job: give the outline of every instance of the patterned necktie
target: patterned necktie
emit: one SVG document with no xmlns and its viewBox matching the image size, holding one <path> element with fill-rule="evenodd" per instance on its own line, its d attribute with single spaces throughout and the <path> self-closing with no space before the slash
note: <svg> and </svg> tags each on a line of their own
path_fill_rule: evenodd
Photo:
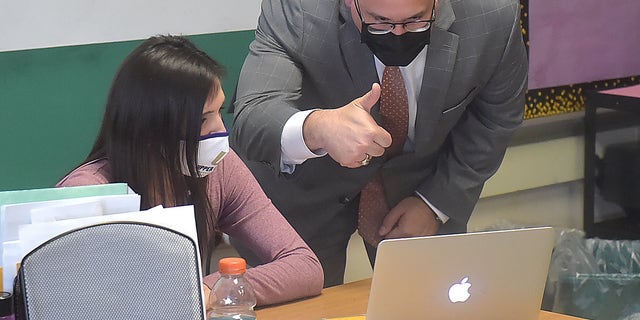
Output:
<svg viewBox="0 0 640 320">
<path fill-rule="evenodd" d="M 392 145 L 386 149 L 384 156 L 386 160 L 402 153 L 402 150 L 406 140 L 408 128 L 408 105 L 406 89 L 399 67 L 385 67 L 383 74 L 381 86 L 380 111 L 382 127 L 390 133 L 392 137 Z M 378 230 L 381 225 L 384 218 L 390 209 L 385 196 L 382 178 L 379 170 L 374 176 L 372 180 L 367 183 L 361 192 L 358 217 L 358 229 L 361 236 L 370 244 L 376 246 L 382 239 L 378 234 Z"/>
</svg>

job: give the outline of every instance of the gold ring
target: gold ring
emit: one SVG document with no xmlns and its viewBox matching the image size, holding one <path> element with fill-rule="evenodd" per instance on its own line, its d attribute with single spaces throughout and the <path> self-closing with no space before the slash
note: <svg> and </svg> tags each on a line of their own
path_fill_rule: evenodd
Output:
<svg viewBox="0 0 640 320">
<path fill-rule="evenodd" d="M 367 153 L 365 153 L 365 158 L 359 163 L 363 166 L 365 166 L 369 164 L 372 157 Z"/>
</svg>

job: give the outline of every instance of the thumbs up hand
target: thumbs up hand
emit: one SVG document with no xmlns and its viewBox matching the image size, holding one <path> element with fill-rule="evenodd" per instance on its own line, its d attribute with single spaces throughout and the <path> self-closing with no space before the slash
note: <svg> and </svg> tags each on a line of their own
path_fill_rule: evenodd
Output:
<svg viewBox="0 0 640 320">
<path fill-rule="evenodd" d="M 344 167 L 356 168 L 367 164 L 370 157 L 381 156 L 392 141 L 390 134 L 376 123 L 370 113 L 371 109 L 380 97 L 380 87 L 379 83 L 374 83 L 370 91 L 346 105 L 336 109 L 323 109 L 312 112 L 307 118 L 303 126 L 303 134 L 307 147 L 313 151 L 323 149 L 337 162 Z"/>
</svg>

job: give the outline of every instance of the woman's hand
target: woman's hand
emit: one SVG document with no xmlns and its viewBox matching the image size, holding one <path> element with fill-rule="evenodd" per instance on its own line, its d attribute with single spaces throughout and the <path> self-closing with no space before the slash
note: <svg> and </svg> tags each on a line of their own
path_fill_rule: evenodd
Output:
<svg viewBox="0 0 640 320">
<path fill-rule="evenodd" d="M 203 295 L 205 307 L 206 311 L 208 312 L 210 308 L 209 305 L 209 298 L 211 293 L 211 289 L 206 285 L 203 283 Z"/>
</svg>

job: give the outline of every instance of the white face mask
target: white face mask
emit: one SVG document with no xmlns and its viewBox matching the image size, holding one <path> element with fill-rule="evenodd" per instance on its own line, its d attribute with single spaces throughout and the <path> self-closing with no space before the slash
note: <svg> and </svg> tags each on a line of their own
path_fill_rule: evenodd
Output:
<svg viewBox="0 0 640 320">
<path fill-rule="evenodd" d="M 220 132 L 202 136 L 199 142 L 197 160 L 197 169 L 198 177 L 204 177 L 211 173 L 229 151 L 228 132 Z M 186 150 L 185 141 L 180 141 L 180 147 L 182 155 L 182 173 L 187 176 L 190 176 L 186 158 Z"/>
</svg>

